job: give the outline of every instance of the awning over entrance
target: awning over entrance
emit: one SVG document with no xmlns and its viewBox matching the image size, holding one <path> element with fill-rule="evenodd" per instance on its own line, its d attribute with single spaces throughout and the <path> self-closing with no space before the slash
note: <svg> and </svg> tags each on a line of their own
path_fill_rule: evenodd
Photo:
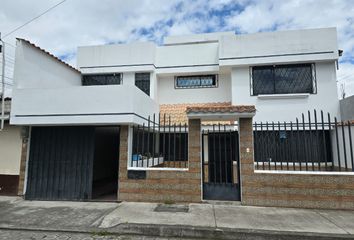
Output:
<svg viewBox="0 0 354 240">
<path fill-rule="evenodd" d="M 187 117 L 191 119 L 199 119 L 208 121 L 227 120 L 234 120 L 240 118 L 247 118 L 252 117 L 256 114 L 256 109 L 254 105 L 231 105 L 229 106 L 218 106 L 198 107 L 192 106 L 186 108 Z"/>
</svg>

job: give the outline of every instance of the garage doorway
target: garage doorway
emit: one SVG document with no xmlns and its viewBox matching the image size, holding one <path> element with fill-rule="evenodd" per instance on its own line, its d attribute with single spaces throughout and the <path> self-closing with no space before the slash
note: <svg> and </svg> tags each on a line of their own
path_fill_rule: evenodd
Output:
<svg viewBox="0 0 354 240">
<path fill-rule="evenodd" d="M 95 147 L 93 165 L 92 193 L 92 200 L 97 201 L 117 201 L 118 181 L 119 153 L 119 127 L 108 127 L 95 127 Z"/>
<path fill-rule="evenodd" d="M 31 129 L 29 158 L 28 163 L 25 195 L 25 199 L 32 200 L 72 200 L 87 201 L 94 200 L 117 201 L 118 177 L 119 147 L 119 127 L 75 126 L 59 126 L 57 127 L 32 127 Z"/>
<path fill-rule="evenodd" d="M 88 126 L 73 127 L 69 126 L 61 127 L 32 127 L 31 130 L 29 158 L 27 170 L 27 181 L 26 186 L 25 199 L 32 200 L 87 200 L 91 199 L 92 168 L 94 148 L 94 138 L 95 128 Z"/>
</svg>

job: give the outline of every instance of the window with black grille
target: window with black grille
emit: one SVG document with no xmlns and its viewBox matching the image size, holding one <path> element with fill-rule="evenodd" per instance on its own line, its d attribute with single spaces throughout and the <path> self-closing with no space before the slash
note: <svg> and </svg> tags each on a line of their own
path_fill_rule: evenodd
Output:
<svg viewBox="0 0 354 240">
<path fill-rule="evenodd" d="M 179 76 L 175 77 L 175 88 L 204 88 L 217 87 L 217 75 L 198 75 L 196 76 Z"/>
<path fill-rule="evenodd" d="M 251 89 L 252 95 L 275 94 L 280 94 L 311 93 L 316 93 L 316 84 L 314 64 L 297 64 L 295 65 L 288 65 L 266 66 L 262 66 L 252 67 L 251 71 L 252 75 L 251 76 L 252 80 L 251 81 L 252 85 Z"/>
<path fill-rule="evenodd" d="M 82 84 L 83 86 L 98 85 L 117 85 L 121 84 L 122 76 L 122 74 L 120 73 L 112 73 L 108 74 L 95 74 L 83 75 L 82 80 Z"/>
<path fill-rule="evenodd" d="M 145 93 L 149 96 L 150 96 L 150 73 L 136 73 L 135 76 L 135 85 Z"/>
</svg>

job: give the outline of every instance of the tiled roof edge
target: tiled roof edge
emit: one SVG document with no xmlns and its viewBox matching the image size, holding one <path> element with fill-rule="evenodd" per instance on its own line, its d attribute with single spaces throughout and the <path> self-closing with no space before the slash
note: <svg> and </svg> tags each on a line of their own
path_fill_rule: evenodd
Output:
<svg viewBox="0 0 354 240">
<path fill-rule="evenodd" d="M 220 113 L 230 112 L 235 113 L 233 112 L 248 113 L 252 113 L 256 112 L 256 109 L 254 105 L 234 105 L 230 106 L 220 106 L 200 107 L 187 107 L 186 111 L 187 115 L 189 113 L 203 112 L 201 113 L 213 113 L 222 112 Z"/>
<path fill-rule="evenodd" d="M 67 67 L 81 74 L 81 72 L 77 69 L 65 62 L 60 59 L 51 53 L 45 50 L 25 39 L 20 38 L 16 38 L 17 40 L 22 41 L 43 52 L 54 59 L 60 63 L 65 65 Z"/>
</svg>

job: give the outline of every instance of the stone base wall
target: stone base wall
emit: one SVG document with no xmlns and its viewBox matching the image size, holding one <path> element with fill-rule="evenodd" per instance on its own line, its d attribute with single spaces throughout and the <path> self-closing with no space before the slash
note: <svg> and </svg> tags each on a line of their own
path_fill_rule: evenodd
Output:
<svg viewBox="0 0 354 240">
<path fill-rule="evenodd" d="M 293 207 L 306 208 L 339 209 L 354 209 L 354 176 L 336 175 L 290 174 L 255 173 L 254 173 L 244 177 L 242 186 L 243 188 L 242 203 L 246 205 L 271 206 Z"/>
<path fill-rule="evenodd" d="M 11 196 L 13 196 L 17 195 L 18 191 L 19 175 L 10 175 L 0 174 L 0 195 Z"/>
<path fill-rule="evenodd" d="M 244 205 L 264 206 L 285 207 L 313 208 L 326 209 L 354 209 L 354 175 L 314 174 L 309 173 L 299 174 L 266 173 L 254 172 L 252 123 L 252 119 L 240 119 L 240 148 L 242 203 Z"/>
<path fill-rule="evenodd" d="M 188 166 L 189 166 L 188 170 L 146 170 L 146 179 L 128 179 L 128 172 L 127 168 L 128 156 L 128 126 L 122 126 L 120 134 L 119 184 L 118 189 L 118 200 L 123 201 L 134 201 L 157 202 L 201 202 L 201 149 L 200 120 L 189 120 L 189 138 L 188 155 L 189 159 Z"/>
</svg>

